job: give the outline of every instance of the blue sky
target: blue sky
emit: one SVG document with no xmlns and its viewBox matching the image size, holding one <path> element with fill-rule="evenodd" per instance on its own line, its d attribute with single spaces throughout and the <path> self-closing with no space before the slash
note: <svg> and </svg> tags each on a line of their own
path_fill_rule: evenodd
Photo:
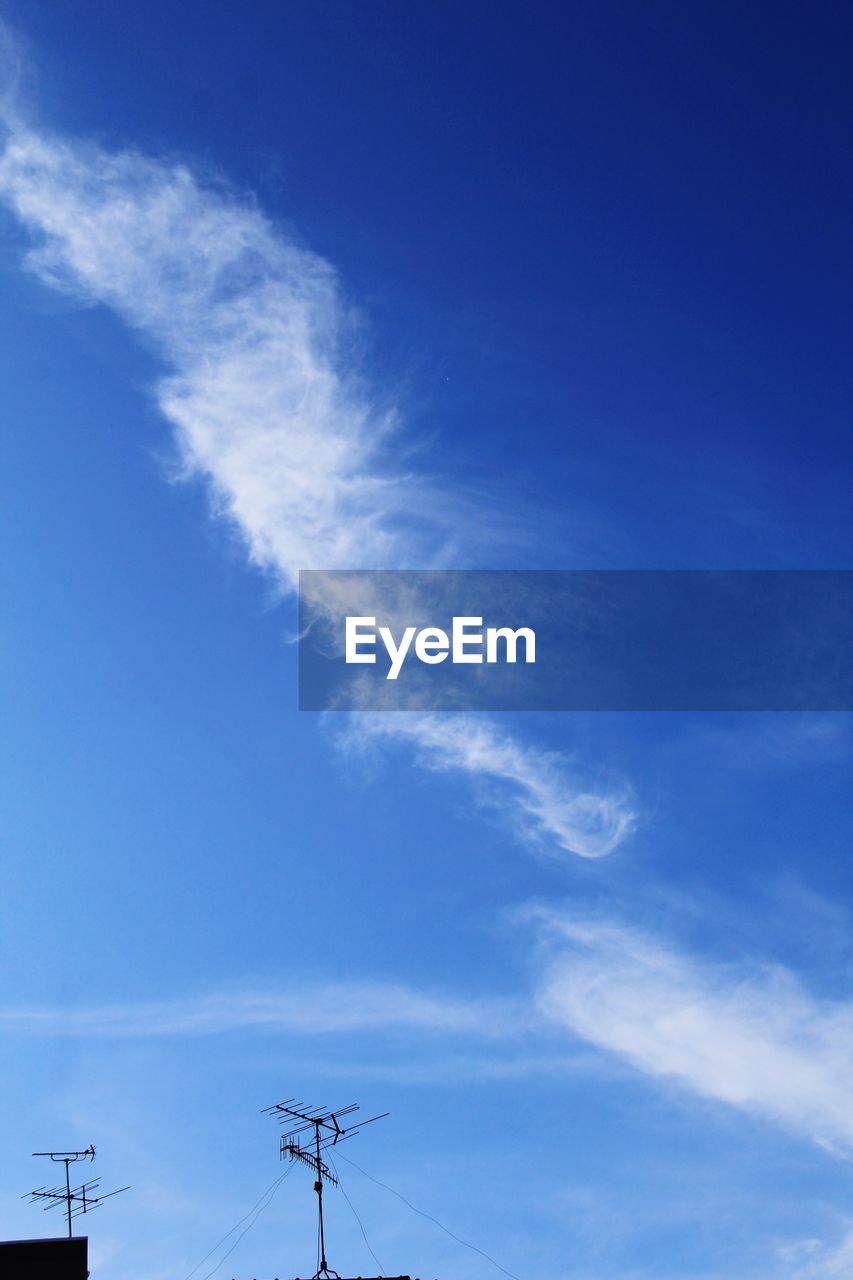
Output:
<svg viewBox="0 0 853 1280">
<path fill-rule="evenodd" d="M 328 4 L 35 5 L 4 4 L 0 392 L 4 483 L 2 836 L 3 1232 L 14 1238 L 49 1226 L 20 1195 L 45 1180 L 30 1151 L 96 1142 L 104 1184 L 133 1186 L 90 1222 L 94 1277 L 181 1280 L 278 1177 L 275 1128 L 259 1109 L 289 1095 L 393 1113 L 341 1152 L 522 1279 L 544 1272 L 568 1280 L 821 1280 L 853 1267 L 853 993 L 850 932 L 851 728 L 842 715 L 562 715 L 326 720 L 296 711 L 294 573 L 327 567 L 850 568 L 849 15 L 840 7 L 562 5 Z M 501 1273 L 341 1160 L 337 1170 L 384 1272 L 481 1280 Z M 296 1168 L 215 1276 L 305 1275 L 314 1270 L 311 1181 Z M 344 1275 L 377 1271 L 347 1200 L 329 1193 L 329 1262 Z M 233 1237 L 194 1274 L 216 1267 Z"/>
</svg>

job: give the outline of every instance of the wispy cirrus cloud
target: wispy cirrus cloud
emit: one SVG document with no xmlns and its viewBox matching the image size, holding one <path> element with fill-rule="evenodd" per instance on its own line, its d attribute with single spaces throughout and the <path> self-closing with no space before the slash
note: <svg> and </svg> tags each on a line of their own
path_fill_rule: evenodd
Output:
<svg viewBox="0 0 853 1280">
<path fill-rule="evenodd" d="M 338 982 L 314 985 L 302 983 L 295 990 L 230 990 L 181 999 L 79 1007 L 0 1009 L 0 1030 L 11 1035 L 102 1035 L 110 1037 L 141 1037 L 206 1036 L 250 1029 L 317 1035 L 403 1030 L 484 1037 L 505 1037 L 510 1027 L 522 1028 L 526 1021 L 521 1006 L 507 999 L 470 1000 L 436 995 L 395 984 Z"/>
<path fill-rule="evenodd" d="M 383 1044 L 429 1041 L 432 1058 L 418 1063 L 430 1079 L 442 1074 L 464 1048 L 470 1069 L 480 1076 L 586 1071 L 599 1076 L 604 1054 L 626 1065 L 653 1086 L 725 1105 L 839 1154 L 853 1150 L 853 996 L 832 1000 L 813 994 L 789 969 L 756 963 L 722 964 L 652 940 L 640 930 L 609 920 L 593 922 L 539 907 L 521 916 L 544 944 L 542 963 L 531 984 L 515 993 L 471 998 L 456 993 L 362 980 L 212 992 L 195 997 L 107 1006 L 0 1009 L 0 1032 L 16 1036 L 93 1035 L 121 1038 L 200 1037 L 253 1029 L 273 1034 L 384 1037 Z M 804 1276 L 818 1262 L 803 1252 Z M 836 1253 L 827 1248 L 822 1265 L 829 1266 Z"/>
<path fill-rule="evenodd" d="M 0 164 L 0 197 L 36 239 L 26 263 L 46 284 L 83 301 L 107 306 L 154 348 L 170 371 L 154 388 L 158 406 L 173 428 L 184 471 L 205 481 L 215 509 L 239 531 L 252 561 L 292 591 L 299 568 L 395 567 L 449 563 L 477 525 L 495 536 L 482 512 L 473 522 L 464 495 L 404 466 L 405 440 L 395 409 L 369 388 L 359 369 L 357 331 L 333 266 L 280 232 L 249 198 L 239 197 L 218 180 L 201 180 L 187 165 L 49 135 L 23 124 L 7 101 L 4 112 L 9 133 Z M 592 857 L 611 851 L 630 832 L 635 817 L 625 797 L 581 791 L 566 768 L 497 727 L 466 719 L 439 729 L 431 718 L 402 718 L 371 733 L 380 741 L 436 750 L 438 765 L 484 779 L 502 792 L 509 812 L 558 849 Z"/>
<path fill-rule="evenodd" d="M 778 1249 L 778 1257 L 790 1270 L 791 1280 L 846 1280 L 853 1272 L 853 1224 L 847 1222 L 840 1239 L 832 1243 L 813 1237 L 790 1242 Z"/>
<path fill-rule="evenodd" d="M 253 561 L 292 588 L 299 568 L 310 564 L 391 566 L 432 552 L 448 532 L 433 515 L 428 536 L 402 516 L 430 504 L 429 484 L 394 468 L 388 438 L 394 426 L 393 410 L 372 403 L 358 380 L 351 343 L 355 340 L 334 270 L 323 258 L 281 237 L 253 203 L 218 186 L 202 185 L 185 164 L 160 162 L 133 151 L 109 153 L 91 144 L 66 142 L 17 128 L 10 136 L 0 166 L 0 190 L 20 220 L 42 238 L 26 261 L 45 283 L 85 301 L 106 305 L 155 346 L 174 371 L 155 388 L 159 407 L 174 427 L 185 470 L 206 480 L 217 511 L 231 518 L 242 534 Z"/>
<path fill-rule="evenodd" d="M 611 852 L 629 835 L 636 821 L 631 798 L 627 792 L 603 792 L 578 788 L 562 755 L 521 744 L 514 738 L 501 732 L 491 720 L 469 715 L 437 715 L 414 712 L 360 716 L 353 730 L 342 738 L 347 745 L 381 742 L 387 737 L 395 741 L 410 741 L 423 767 L 438 772 L 454 772 L 477 779 L 483 784 L 509 788 L 509 796 L 501 794 L 503 808 L 510 799 L 520 835 L 547 847 L 548 843 L 586 858 L 598 858 Z"/>
<path fill-rule="evenodd" d="M 853 1150 L 853 999 L 832 1000 L 812 995 L 790 970 L 774 965 L 728 965 L 702 960 L 653 940 L 640 931 L 611 922 L 589 922 L 545 910 L 537 915 L 554 948 L 537 994 L 541 1016 L 620 1059 L 659 1083 L 670 1082 L 702 1098 L 715 1100 L 773 1122 L 831 1149 Z"/>
</svg>

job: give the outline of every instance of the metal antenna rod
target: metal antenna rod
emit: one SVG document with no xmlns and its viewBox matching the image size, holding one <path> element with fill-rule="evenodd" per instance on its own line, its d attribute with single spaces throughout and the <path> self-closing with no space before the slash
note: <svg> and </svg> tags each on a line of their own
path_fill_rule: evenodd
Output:
<svg viewBox="0 0 853 1280">
<path fill-rule="evenodd" d="M 91 1144 L 84 1151 L 66 1152 L 42 1152 L 32 1153 L 33 1156 L 45 1156 L 55 1163 L 65 1163 L 66 1189 L 64 1196 L 56 1197 L 54 1192 L 45 1192 L 41 1191 L 30 1193 L 34 1197 L 63 1198 L 66 1202 L 68 1237 L 72 1238 L 72 1205 L 74 1198 L 70 1184 L 70 1164 L 82 1160 L 95 1160 L 95 1147 Z"/>
<path fill-rule="evenodd" d="M 329 1275 L 325 1253 L 324 1221 L 323 1216 L 323 1194 L 322 1163 L 320 1159 L 320 1121 L 314 1121 L 315 1135 L 315 1158 L 317 1163 L 318 1175 L 314 1185 L 318 1198 L 319 1234 L 319 1252 L 318 1277 Z"/>
<path fill-rule="evenodd" d="M 100 1178 L 72 1189 L 70 1179 L 70 1165 L 79 1161 L 95 1160 L 95 1146 L 91 1144 L 85 1150 L 69 1152 L 34 1152 L 33 1156 L 49 1158 L 52 1163 L 63 1163 L 65 1167 L 65 1187 L 40 1188 L 28 1194 L 32 1203 L 45 1201 L 44 1208 L 49 1209 L 64 1201 L 66 1206 L 68 1237 L 73 1238 L 72 1218 L 81 1213 L 86 1213 L 99 1206 L 103 1200 L 130 1188 L 124 1187 L 116 1191 L 93 1196 L 90 1192 L 98 1187 Z"/>
<path fill-rule="evenodd" d="M 265 1109 L 266 1113 L 276 1116 L 288 1128 L 280 1141 L 280 1155 L 302 1162 L 315 1173 L 314 1187 L 318 1200 L 318 1267 L 312 1280 L 340 1280 L 338 1273 L 329 1268 L 325 1251 L 325 1231 L 323 1201 L 324 1181 L 336 1186 L 338 1181 L 321 1156 L 322 1151 L 352 1136 L 365 1125 L 382 1118 L 388 1113 L 344 1127 L 339 1123 L 340 1119 L 358 1110 L 356 1103 L 332 1112 L 294 1104 L 294 1098 Z"/>
</svg>

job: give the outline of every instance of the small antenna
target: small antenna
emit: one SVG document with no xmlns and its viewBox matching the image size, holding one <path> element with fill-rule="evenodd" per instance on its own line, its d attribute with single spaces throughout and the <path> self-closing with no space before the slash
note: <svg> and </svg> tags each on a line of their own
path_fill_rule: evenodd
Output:
<svg viewBox="0 0 853 1280">
<path fill-rule="evenodd" d="M 42 1187 L 27 1194 L 32 1203 L 43 1203 L 42 1207 L 46 1210 L 53 1208 L 64 1201 L 66 1205 L 68 1236 L 72 1237 L 72 1219 L 97 1207 L 106 1199 L 130 1188 L 124 1187 L 112 1192 L 93 1195 L 100 1188 L 100 1178 L 85 1182 L 72 1189 L 70 1178 L 70 1165 L 79 1161 L 93 1161 L 96 1153 L 94 1145 L 90 1144 L 85 1150 L 69 1152 L 34 1152 L 32 1156 L 47 1157 L 54 1163 L 63 1163 L 65 1167 L 65 1190 L 61 1186 L 52 1188 Z"/>
<path fill-rule="evenodd" d="M 333 1277 L 340 1280 L 338 1273 L 329 1269 L 325 1253 L 323 1206 L 323 1182 L 338 1185 L 338 1180 L 321 1157 L 321 1152 L 356 1134 L 364 1126 L 387 1116 L 387 1112 L 353 1124 L 342 1126 L 339 1121 L 360 1109 L 356 1103 L 334 1111 L 305 1106 L 289 1098 L 286 1103 L 279 1103 L 264 1109 L 264 1114 L 271 1114 L 287 1127 L 280 1140 L 280 1157 L 301 1162 L 315 1173 L 314 1189 L 318 1198 L 318 1267 L 312 1280 Z"/>
</svg>

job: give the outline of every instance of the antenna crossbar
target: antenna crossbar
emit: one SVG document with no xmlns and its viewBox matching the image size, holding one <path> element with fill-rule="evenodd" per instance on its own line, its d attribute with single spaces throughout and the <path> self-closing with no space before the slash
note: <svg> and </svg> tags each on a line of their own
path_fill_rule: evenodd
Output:
<svg viewBox="0 0 853 1280">
<path fill-rule="evenodd" d="M 298 1143 L 281 1141 L 280 1152 L 282 1158 L 286 1155 L 292 1160 L 300 1161 L 310 1168 L 319 1177 L 333 1185 L 338 1185 L 338 1180 L 325 1163 L 317 1158 L 316 1154 L 302 1147 Z"/>
<path fill-rule="evenodd" d="M 318 1200 L 318 1265 L 313 1280 L 334 1277 L 339 1280 L 338 1273 L 330 1270 L 326 1259 L 323 1205 L 323 1187 L 326 1182 L 336 1187 L 339 1181 L 322 1158 L 321 1153 L 354 1135 L 364 1126 L 389 1114 L 384 1113 L 353 1124 L 341 1125 L 340 1121 L 359 1110 L 358 1104 L 351 1104 L 335 1110 L 308 1106 L 291 1098 L 264 1109 L 264 1113 L 275 1117 L 286 1128 L 279 1145 L 280 1156 L 302 1163 L 312 1170 L 315 1176 L 314 1187 Z"/>
<path fill-rule="evenodd" d="M 54 1163 L 63 1163 L 65 1167 L 65 1186 L 47 1187 L 43 1186 L 29 1193 L 31 1203 L 41 1203 L 45 1211 L 65 1202 L 69 1239 L 72 1235 L 72 1219 L 96 1208 L 106 1199 L 128 1189 L 128 1186 L 106 1193 L 99 1193 L 101 1178 L 84 1182 L 72 1189 L 70 1177 L 70 1166 L 78 1161 L 95 1160 L 94 1144 L 82 1151 L 64 1152 L 37 1152 L 32 1155 L 48 1158 Z M 97 1195 L 91 1194 L 98 1191 Z"/>
</svg>

